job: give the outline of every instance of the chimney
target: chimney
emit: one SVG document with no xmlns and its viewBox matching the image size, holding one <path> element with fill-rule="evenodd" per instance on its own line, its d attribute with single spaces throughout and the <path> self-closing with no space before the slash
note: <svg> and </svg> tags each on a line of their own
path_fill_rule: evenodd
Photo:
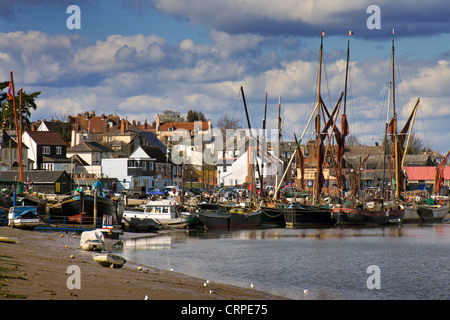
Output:
<svg viewBox="0 0 450 320">
<path fill-rule="evenodd" d="M 159 114 L 157 114 L 156 119 L 156 131 L 159 131 L 160 127 L 160 118 Z"/>
<path fill-rule="evenodd" d="M 123 133 L 125 132 L 125 121 L 123 118 L 121 121 L 121 127 L 120 125 L 121 133 Z"/>
</svg>

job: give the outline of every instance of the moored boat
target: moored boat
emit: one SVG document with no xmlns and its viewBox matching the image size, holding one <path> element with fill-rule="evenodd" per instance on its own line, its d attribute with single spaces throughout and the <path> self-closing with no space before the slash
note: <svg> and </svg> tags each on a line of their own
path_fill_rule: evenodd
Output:
<svg viewBox="0 0 450 320">
<path fill-rule="evenodd" d="M 140 231 L 152 229 L 173 228 L 186 228 L 189 224 L 189 217 L 181 214 L 177 210 L 175 203 L 169 199 L 165 199 L 163 200 L 147 202 L 144 206 L 144 210 L 130 210 L 124 211 L 122 219 L 122 224 L 125 230 L 129 230 Z"/>
<path fill-rule="evenodd" d="M 330 226 L 335 225 L 336 221 L 332 214 L 332 210 L 328 208 L 316 206 L 309 205 L 295 204 L 291 204 L 284 212 L 286 227 L 290 228 L 294 227 L 317 226 Z"/>
<path fill-rule="evenodd" d="M 241 228 L 251 228 L 258 227 L 261 222 L 261 216 L 262 214 L 260 209 L 234 208 L 228 211 L 221 211 L 206 213 L 203 216 L 203 222 L 206 228 L 211 229 L 225 229 L 227 230 Z"/>
<path fill-rule="evenodd" d="M 40 220 L 37 212 L 37 208 L 34 206 L 13 206 L 9 208 L 8 219 L 8 225 L 12 227 L 24 229 L 34 229 L 40 222 Z"/>
<path fill-rule="evenodd" d="M 92 224 L 94 219 L 94 209 L 96 204 L 97 210 L 97 218 L 100 219 L 104 216 L 112 216 L 112 225 L 120 225 L 124 209 L 123 201 L 119 199 L 112 199 L 104 195 L 100 188 L 96 197 L 92 194 L 88 194 L 81 189 L 77 189 L 75 195 L 62 200 L 61 207 L 63 215 L 70 221 L 82 224 Z M 52 217 L 52 221 L 58 220 L 58 217 Z"/>
<path fill-rule="evenodd" d="M 447 205 L 414 205 L 412 206 L 406 206 L 404 210 L 405 210 L 403 221 L 405 223 L 410 223 L 431 222 L 437 222 L 442 221 L 449 212 L 450 207 Z"/>
<path fill-rule="evenodd" d="M 284 225 L 285 223 L 285 213 L 284 215 L 286 208 L 283 206 L 260 206 L 261 212 L 262 213 L 261 218 L 261 224 L 275 224 Z"/>
<path fill-rule="evenodd" d="M 377 209 L 373 209 L 353 207 L 335 207 L 333 210 L 333 215 L 337 222 L 335 223 L 338 225 L 381 225 L 398 224 L 402 223 L 404 215 L 404 210 L 402 206 L 398 206 L 395 208 Z"/>
</svg>

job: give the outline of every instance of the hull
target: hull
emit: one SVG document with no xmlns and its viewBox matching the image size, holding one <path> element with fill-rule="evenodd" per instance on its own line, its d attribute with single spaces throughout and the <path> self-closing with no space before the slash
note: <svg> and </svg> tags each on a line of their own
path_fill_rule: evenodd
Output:
<svg viewBox="0 0 450 320">
<path fill-rule="evenodd" d="M 143 231 L 151 229 L 182 228 L 187 227 L 194 216 L 190 216 L 179 214 L 176 207 L 171 200 L 162 200 L 160 201 L 150 201 L 144 206 L 144 210 L 125 211 L 122 218 L 122 224 L 125 230 L 136 231 Z"/>
<path fill-rule="evenodd" d="M 70 221 L 83 224 L 93 224 L 94 208 L 94 197 L 91 195 L 85 195 L 81 199 L 79 196 L 71 197 L 64 199 L 61 204 L 63 215 Z M 100 218 L 104 215 L 108 216 L 112 216 L 112 223 L 116 225 L 120 224 L 123 214 L 124 206 L 122 202 L 113 200 L 108 198 L 98 197 L 97 200 L 97 217 Z M 51 220 L 55 220 L 54 216 Z"/>
<path fill-rule="evenodd" d="M 391 210 L 393 209 L 383 210 L 371 210 L 356 208 L 348 208 L 345 207 L 341 208 L 335 208 L 333 211 L 333 215 L 336 220 L 338 225 L 380 225 L 397 224 L 402 222 L 404 215 L 404 209 L 399 209 Z"/>
<path fill-rule="evenodd" d="M 285 224 L 285 218 L 284 211 L 285 213 L 285 208 L 273 207 L 261 206 L 260 208 L 262 213 L 261 220 L 261 224 Z"/>
<path fill-rule="evenodd" d="M 110 253 L 98 253 L 100 254 L 95 254 L 93 257 L 94 261 L 103 266 L 113 268 L 120 268 L 126 263 L 126 259 L 120 256 Z"/>
<path fill-rule="evenodd" d="M 294 207 L 285 209 L 285 217 L 286 227 L 290 228 L 291 227 L 314 226 L 333 226 L 336 222 L 335 218 L 333 217 L 331 209 L 317 207 L 311 206 L 296 206 Z"/>
<path fill-rule="evenodd" d="M 405 212 L 403 220 L 404 223 L 412 223 L 431 222 L 435 222 L 442 221 L 444 217 L 448 214 L 450 206 L 446 205 L 424 205 L 420 206 L 415 206 L 405 207 Z"/>
<path fill-rule="evenodd" d="M 226 212 L 206 213 L 203 215 L 204 223 L 205 227 L 209 229 L 226 229 L 226 230 L 242 228 L 251 228 L 258 227 L 261 222 L 261 210 L 251 212 L 247 213 L 233 212 Z"/>
<path fill-rule="evenodd" d="M 26 229 L 34 229 L 40 222 L 39 215 L 38 217 L 36 206 L 16 206 L 14 207 L 10 207 L 8 215 L 8 225 L 12 227 Z"/>
</svg>

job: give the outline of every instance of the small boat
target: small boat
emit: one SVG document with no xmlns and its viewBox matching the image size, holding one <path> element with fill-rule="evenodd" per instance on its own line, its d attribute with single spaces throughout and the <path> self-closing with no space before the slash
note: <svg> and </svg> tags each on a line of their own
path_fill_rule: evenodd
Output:
<svg viewBox="0 0 450 320">
<path fill-rule="evenodd" d="M 37 208 L 34 206 L 14 206 L 10 207 L 8 215 L 8 225 L 12 227 L 20 228 L 25 229 L 34 229 L 40 222 L 40 220 L 37 212 Z"/>
<path fill-rule="evenodd" d="M 180 214 L 177 209 L 174 201 L 166 199 L 156 201 L 149 201 L 143 206 L 144 210 L 125 210 L 122 217 L 122 224 L 125 230 L 143 231 L 153 229 L 178 228 L 185 228 L 189 225 L 188 218 L 185 216 Z"/>
<path fill-rule="evenodd" d="M 93 257 L 94 261 L 103 266 L 113 268 L 121 268 L 126 263 L 126 259 L 118 255 L 108 252 L 104 252 L 98 253 L 93 255 Z"/>
<path fill-rule="evenodd" d="M 203 222 L 206 228 L 213 229 L 227 229 L 227 230 L 239 228 L 252 228 L 260 226 L 262 213 L 260 209 L 234 208 L 228 211 L 219 211 L 212 213 L 203 213 Z"/>
<path fill-rule="evenodd" d="M 101 251 L 105 249 L 105 241 L 102 233 L 98 228 L 97 230 L 87 231 L 85 231 L 81 234 L 80 245 L 81 248 L 86 251 Z"/>
<path fill-rule="evenodd" d="M 403 222 L 407 223 L 430 222 L 438 222 L 443 220 L 445 216 L 449 213 L 449 205 L 417 205 L 415 206 L 406 206 L 404 215 Z"/>
</svg>

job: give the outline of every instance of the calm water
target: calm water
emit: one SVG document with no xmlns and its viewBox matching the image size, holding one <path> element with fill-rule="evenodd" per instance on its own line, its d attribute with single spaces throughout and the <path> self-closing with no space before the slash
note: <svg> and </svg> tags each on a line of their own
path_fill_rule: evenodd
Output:
<svg viewBox="0 0 450 320">
<path fill-rule="evenodd" d="M 130 261 L 162 269 L 168 269 L 216 282 L 228 283 L 248 288 L 252 282 L 256 289 L 295 299 L 450 299 L 450 224 L 441 223 L 429 225 L 404 225 L 400 227 L 364 228 L 294 229 L 275 228 L 233 231 L 184 231 L 150 237 L 128 240 L 115 249 Z M 367 268 L 373 264 L 380 268 L 380 289 L 368 289 L 366 280 L 374 274 L 367 272 Z"/>
</svg>

